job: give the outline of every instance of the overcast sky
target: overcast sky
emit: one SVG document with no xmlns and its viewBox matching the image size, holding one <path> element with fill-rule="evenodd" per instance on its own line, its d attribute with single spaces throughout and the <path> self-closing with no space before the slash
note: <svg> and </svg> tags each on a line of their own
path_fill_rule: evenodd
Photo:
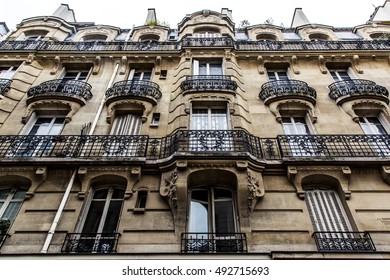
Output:
<svg viewBox="0 0 390 280">
<path fill-rule="evenodd" d="M 243 20 L 248 20 L 251 25 L 264 23 L 267 19 L 272 18 L 274 25 L 290 27 L 295 8 L 301 8 L 311 23 L 325 24 L 337 27 L 352 27 L 366 23 L 376 7 L 384 4 L 386 0 L 325 0 L 321 1 L 311 0 L 252 0 L 248 1 L 238 0 L 192 0 L 188 1 L 154 0 L 140 0 L 136 1 L 114 0 L 104 1 L 92 0 L 3 0 L 0 9 L 0 22 L 5 22 L 10 29 L 15 29 L 16 24 L 20 23 L 23 19 L 31 17 L 52 15 L 61 3 L 67 4 L 73 9 L 78 22 L 94 22 L 98 24 L 109 25 L 126 29 L 130 28 L 134 25 L 139 26 L 145 23 L 148 8 L 156 8 L 157 20 L 169 23 L 171 28 L 176 28 L 178 23 L 188 14 L 205 9 L 221 12 L 221 8 L 230 8 L 233 13 L 233 19 L 237 26 Z"/>
</svg>

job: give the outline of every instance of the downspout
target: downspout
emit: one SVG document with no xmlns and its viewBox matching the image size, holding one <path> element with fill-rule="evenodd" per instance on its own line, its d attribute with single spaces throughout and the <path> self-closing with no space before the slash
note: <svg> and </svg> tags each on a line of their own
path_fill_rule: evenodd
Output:
<svg viewBox="0 0 390 280">
<path fill-rule="evenodd" d="M 72 176 L 68 183 L 66 190 L 56 214 L 52 224 L 49 230 L 44 244 L 41 250 L 41 253 L 47 253 L 58 224 L 68 199 L 76 177 L 77 171 L 76 167 L 73 172 Z M 105 102 L 105 95 L 104 95 L 101 102 L 96 115 L 94 121 L 88 134 L 93 135 L 94 130 L 96 126 Z M 115 67 L 114 71 L 107 87 L 107 89 L 111 86 L 119 68 L 118 62 Z"/>
</svg>

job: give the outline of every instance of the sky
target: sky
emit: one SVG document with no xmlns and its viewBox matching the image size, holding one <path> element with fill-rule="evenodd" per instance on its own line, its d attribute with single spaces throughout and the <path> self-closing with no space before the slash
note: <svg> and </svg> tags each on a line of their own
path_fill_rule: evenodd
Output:
<svg viewBox="0 0 390 280">
<path fill-rule="evenodd" d="M 301 8 L 310 22 L 338 27 L 354 27 L 366 23 L 376 7 L 384 4 L 386 0 L 328 0 L 324 1 L 306 0 L 252 0 L 248 1 L 240 0 L 202 0 L 180 1 L 162 0 L 158 1 L 146 0 L 133 1 L 117 0 L 102 1 L 96 0 L 10 0 L 2 2 L 0 9 L 0 22 L 5 22 L 12 31 L 23 19 L 38 16 L 51 16 L 61 4 L 67 4 L 74 11 L 77 22 L 93 22 L 97 24 L 108 25 L 126 29 L 145 24 L 148 8 L 155 8 L 158 21 L 169 23 L 171 28 L 177 28 L 177 24 L 188 14 L 206 9 L 218 12 L 223 8 L 232 9 L 233 19 L 237 27 L 242 20 L 248 20 L 251 25 L 260 24 L 269 19 L 273 19 L 273 24 L 279 26 L 290 27 L 295 8 Z"/>
</svg>

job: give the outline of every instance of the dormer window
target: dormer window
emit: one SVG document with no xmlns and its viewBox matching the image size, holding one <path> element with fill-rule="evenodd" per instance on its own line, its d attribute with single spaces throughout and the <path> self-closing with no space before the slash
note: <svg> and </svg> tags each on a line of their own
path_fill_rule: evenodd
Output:
<svg viewBox="0 0 390 280">
<path fill-rule="evenodd" d="M 272 34 L 259 34 L 256 36 L 256 40 L 258 41 L 263 40 L 276 41 L 277 39 L 276 35 Z"/>
<path fill-rule="evenodd" d="M 198 38 L 210 38 L 221 37 L 220 30 L 219 30 L 215 28 L 198 28 L 200 29 L 196 29 L 193 34 L 193 37 Z"/>
<path fill-rule="evenodd" d="M 329 41 L 330 39 L 330 37 L 328 35 L 320 33 L 309 34 L 309 39 L 312 41 Z"/>
<path fill-rule="evenodd" d="M 82 38 L 83 41 L 86 42 L 102 41 L 106 41 L 107 40 L 107 36 L 102 34 L 94 34 L 90 35 L 87 35 Z"/>
</svg>

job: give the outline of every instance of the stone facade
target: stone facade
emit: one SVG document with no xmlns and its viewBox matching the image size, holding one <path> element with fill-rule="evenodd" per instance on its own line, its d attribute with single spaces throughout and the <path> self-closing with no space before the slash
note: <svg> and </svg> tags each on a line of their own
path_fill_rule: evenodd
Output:
<svg viewBox="0 0 390 280">
<path fill-rule="evenodd" d="M 185 16 L 176 29 L 152 23 L 126 30 L 110 26 L 72 22 L 73 11 L 62 5 L 60 15 L 34 17 L 22 21 L 16 30 L 0 41 L 0 167 L 0 217 L 5 225 L 0 235 L 0 256 L 49 254 L 69 258 L 82 254 L 108 257 L 150 255 L 188 256 L 195 254 L 207 258 L 212 255 L 264 258 L 390 258 L 390 116 L 388 95 L 390 70 L 390 27 L 387 22 L 377 22 L 374 15 L 364 26 L 341 28 L 309 23 L 292 28 L 261 24 L 238 28 L 233 24 L 232 11 L 225 9 L 220 12 L 204 10 Z"/>
</svg>

